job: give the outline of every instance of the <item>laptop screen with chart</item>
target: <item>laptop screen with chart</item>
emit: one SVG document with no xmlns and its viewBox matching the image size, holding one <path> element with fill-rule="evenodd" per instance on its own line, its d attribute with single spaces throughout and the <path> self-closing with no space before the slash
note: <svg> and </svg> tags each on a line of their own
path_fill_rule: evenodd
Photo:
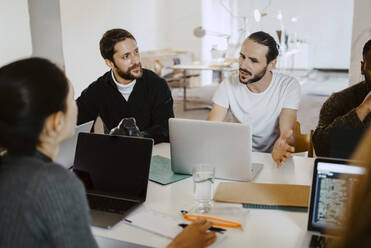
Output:
<svg viewBox="0 0 371 248">
<path fill-rule="evenodd" d="M 356 187 L 359 182 L 360 177 L 365 173 L 365 169 L 354 164 L 348 165 L 346 161 L 341 160 L 317 159 L 315 163 L 315 169 L 313 179 L 310 212 L 308 224 L 308 230 L 322 232 L 325 230 L 328 232 L 333 232 L 340 231 L 344 228 L 345 217 L 348 210 L 348 204 L 352 199 L 353 195 L 352 194 L 354 187 Z"/>
</svg>

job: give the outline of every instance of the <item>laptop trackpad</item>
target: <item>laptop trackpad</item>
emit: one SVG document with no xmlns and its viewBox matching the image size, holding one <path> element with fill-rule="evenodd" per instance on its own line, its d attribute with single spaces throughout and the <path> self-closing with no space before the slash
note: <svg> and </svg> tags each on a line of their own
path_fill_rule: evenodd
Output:
<svg viewBox="0 0 371 248">
<path fill-rule="evenodd" d="M 124 218 L 124 215 L 115 213 L 105 212 L 97 210 L 90 210 L 91 218 L 91 224 L 94 226 L 105 228 L 110 228 L 112 227 L 119 222 Z"/>
</svg>

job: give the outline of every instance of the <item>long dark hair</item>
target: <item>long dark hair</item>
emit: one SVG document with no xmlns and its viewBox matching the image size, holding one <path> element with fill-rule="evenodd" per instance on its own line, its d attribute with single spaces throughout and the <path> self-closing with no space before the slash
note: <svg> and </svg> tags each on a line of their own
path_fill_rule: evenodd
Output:
<svg viewBox="0 0 371 248">
<path fill-rule="evenodd" d="M 39 143 L 39 138 L 43 128 L 46 118 L 50 115 L 57 112 L 66 110 L 66 100 L 69 88 L 67 79 L 64 74 L 56 65 L 45 59 L 41 58 L 28 58 L 11 63 L 0 68 L 0 146 L 6 149 L 8 153 L 27 155 L 31 155 L 36 151 L 36 147 Z"/>
</svg>

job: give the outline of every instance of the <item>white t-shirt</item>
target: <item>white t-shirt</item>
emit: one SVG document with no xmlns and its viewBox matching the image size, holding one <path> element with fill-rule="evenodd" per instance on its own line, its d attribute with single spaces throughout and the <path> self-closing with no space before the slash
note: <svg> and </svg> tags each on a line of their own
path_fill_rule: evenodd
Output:
<svg viewBox="0 0 371 248">
<path fill-rule="evenodd" d="M 131 83 L 127 84 L 121 84 L 117 82 L 112 71 L 111 72 L 113 80 L 117 87 L 117 88 L 122 95 L 125 99 L 127 102 L 133 89 L 135 85 L 136 81 L 137 80 L 133 80 Z"/>
<path fill-rule="evenodd" d="M 217 89 L 213 98 L 214 103 L 230 110 L 240 123 L 248 123 L 252 129 L 252 145 L 254 151 L 271 152 L 273 148 L 274 143 L 280 134 L 279 127 L 279 118 L 282 108 L 294 109 L 297 110 L 299 106 L 301 92 L 299 83 L 295 78 L 276 72 L 273 73 L 272 80 L 268 87 L 264 92 L 258 93 L 253 93 L 247 88 L 245 84 L 240 83 L 239 79 L 238 72 L 234 72 L 221 83 Z"/>
</svg>

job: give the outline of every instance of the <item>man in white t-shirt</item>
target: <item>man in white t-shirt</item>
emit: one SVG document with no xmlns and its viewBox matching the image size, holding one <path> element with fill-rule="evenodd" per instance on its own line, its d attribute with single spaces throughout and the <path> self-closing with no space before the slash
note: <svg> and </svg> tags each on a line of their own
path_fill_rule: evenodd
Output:
<svg viewBox="0 0 371 248">
<path fill-rule="evenodd" d="M 296 121 L 297 110 L 299 106 L 300 98 L 300 85 L 297 80 L 292 77 L 272 71 L 276 63 L 276 59 L 279 53 L 278 46 L 273 37 L 264 32 L 257 32 L 250 35 L 244 42 L 240 51 L 239 64 L 239 71 L 232 74 L 221 83 L 216 92 L 213 98 L 214 103 L 211 111 L 207 119 L 214 121 L 223 121 L 229 108 L 240 123 L 249 123 L 252 129 L 252 145 L 254 151 L 267 152 L 271 152 L 273 159 L 279 167 L 294 152 L 293 141 L 294 143 L 293 132 Z"/>
</svg>

